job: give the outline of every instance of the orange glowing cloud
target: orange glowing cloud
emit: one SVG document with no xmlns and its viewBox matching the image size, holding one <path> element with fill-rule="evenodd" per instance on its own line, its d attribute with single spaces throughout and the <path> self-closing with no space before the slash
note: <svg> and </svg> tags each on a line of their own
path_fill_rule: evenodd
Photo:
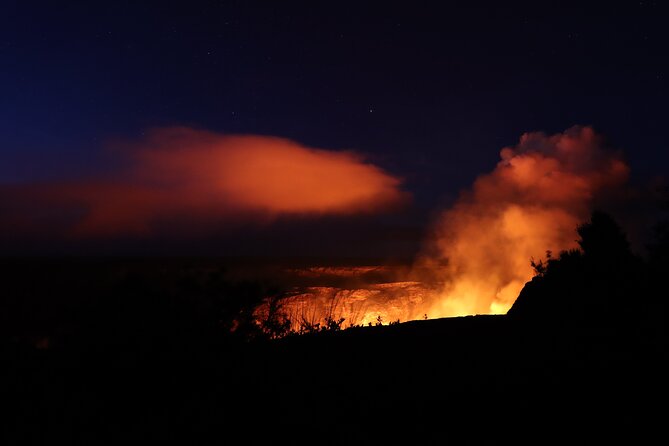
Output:
<svg viewBox="0 0 669 446">
<path fill-rule="evenodd" d="M 522 136 L 518 145 L 501 149 L 501 160 L 491 173 L 480 176 L 475 182 L 471 191 L 464 193 L 454 206 L 442 214 L 435 227 L 434 238 L 421 262 L 427 265 L 434 265 L 436 275 L 442 277 L 446 284 L 423 310 L 433 316 L 451 316 L 486 313 L 504 313 L 510 308 L 524 285 L 533 275 L 530 258 L 540 259 L 548 249 L 555 252 L 576 247 L 576 226 L 587 217 L 596 200 L 626 183 L 629 169 L 618 154 L 608 149 L 601 137 L 588 127 L 574 127 L 562 133 L 550 136 L 540 133 L 527 133 Z"/>
<path fill-rule="evenodd" d="M 53 207 L 73 216 L 68 232 L 80 236 L 151 234 L 157 227 L 164 228 L 184 224 L 199 228 L 235 221 L 266 221 L 279 216 L 341 215 L 378 212 L 400 204 L 407 199 L 407 193 L 400 191 L 401 181 L 378 167 L 367 162 L 359 154 L 349 151 L 331 151 L 307 147 L 283 138 L 246 135 L 222 135 L 210 132 L 179 127 L 152 130 L 142 141 L 125 145 L 116 151 L 125 157 L 126 167 L 109 178 L 47 185 L 30 195 L 44 206 Z"/>
<path fill-rule="evenodd" d="M 616 202 L 625 188 L 629 170 L 619 154 L 607 147 L 605 141 L 589 127 L 573 127 L 562 133 L 549 136 L 539 132 L 524 134 L 516 146 L 501 149 L 501 159 L 494 170 L 478 177 L 471 188 L 463 192 L 452 208 L 441 213 L 435 223 L 432 235 L 410 273 L 396 271 L 385 277 L 386 283 L 367 283 L 363 280 L 353 281 L 341 288 L 326 286 L 301 289 L 285 298 L 279 311 L 297 331 L 304 322 L 326 324 L 329 317 L 344 318 L 346 324 L 375 323 L 378 317 L 385 321 L 420 319 L 507 312 L 523 287 L 533 277 L 532 258 L 539 260 L 549 250 L 556 252 L 578 247 L 576 227 L 588 217 L 593 207 L 610 199 Z M 267 317 L 268 302 L 258 308 L 257 318 Z M 365 269 L 357 269 L 360 278 Z"/>
</svg>

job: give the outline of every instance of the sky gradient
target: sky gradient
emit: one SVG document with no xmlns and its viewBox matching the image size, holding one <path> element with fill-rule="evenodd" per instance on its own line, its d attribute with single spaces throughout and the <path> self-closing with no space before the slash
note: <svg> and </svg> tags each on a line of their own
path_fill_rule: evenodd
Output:
<svg viewBox="0 0 669 446">
<path fill-rule="evenodd" d="M 306 6 L 300 2 L 158 2 L 64 3 L 8 1 L 0 15 L 0 185 L 6 190 L 23 185 L 115 177 L 126 168 L 117 146 L 144 140 L 154 129 L 184 127 L 220 135 L 250 135 L 280 138 L 317 150 L 348 151 L 401 184 L 401 193 L 412 197 L 403 210 L 380 215 L 273 221 L 270 227 L 247 229 L 245 242 L 224 242 L 221 250 L 261 253 L 270 245 L 279 253 L 410 254 L 418 249 L 426 225 L 481 174 L 494 170 L 502 148 L 516 145 L 523 133 L 537 131 L 554 134 L 576 125 L 590 126 L 623 151 L 633 181 L 642 183 L 667 174 L 669 159 L 666 137 L 669 63 L 666 53 L 668 10 L 659 2 L 582 3 L 578 2 L 527 2 L 462 4 L 436 8 L 427 2 L 404 4 L 339 2 Z"/>
</svg>

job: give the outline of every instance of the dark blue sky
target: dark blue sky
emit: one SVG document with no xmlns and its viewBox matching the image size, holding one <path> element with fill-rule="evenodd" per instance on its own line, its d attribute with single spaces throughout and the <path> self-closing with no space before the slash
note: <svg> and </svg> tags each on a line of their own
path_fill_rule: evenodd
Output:
<svg viewBox="0 0 669 446">
<path fill-rule="evenodd" d="M 523 131 L 559 132 L 575 124 L 592 125 L 626 153 L 634 175 L 641 180 L 666 173 L 668 161 L 667 131 L 669 94 L 668 13 L 662 2 L 644 1 L 589 2 L 468 2 L 436 7 L 436 2 L 310 2 L 195 1 L 181 2 L 35 2 L 3 1 L 0 19 L 0 183 L 19 183 L 92 174 L 108 167 L 103 143 L 116 138 L 136 138 L 150 126 L 185 125 L 226 133 L 246 133 L 283 136 L 313 147 L 356 150 L 367 154 L 373 162 L 406 179 L 406 189 L 413 193 L 417 209 L 428 210 L 450 200 L 479 174 L 493 169 L 501 147 L 515 144 Z"/>
</svg>

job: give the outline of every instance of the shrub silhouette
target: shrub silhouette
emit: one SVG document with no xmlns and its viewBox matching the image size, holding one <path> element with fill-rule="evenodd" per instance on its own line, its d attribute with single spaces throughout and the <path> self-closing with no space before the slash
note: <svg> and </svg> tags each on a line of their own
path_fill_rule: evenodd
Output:
<svg viewBox="0 0 669 446">
<path fill-rule="evenodd" d="M 651 304 L 654 316 L 653 322 L 662 331 L 666 334 L 669 326 L 669 303 L 666 298 L 667 275 L 669 272 L 669 220 L 661 220 L 654 228 L 654 237 L 652 242 L 648 245 L 649 263 L 649 279 L 647 283 L 649 288 L 649 296 L 652 300 Z"/>
<path fill-rule="evenodd" d="M 54 260 L 27 259 L 3 261 L 0 276 L 5 289 L 0 304 L 1 335 L 5 347 L 48 345 L 49 350 L 60 349 L 105 355 L 131 357 L 188 355 L 218 349 L 223 345 L 263 336 L 253 318 L 253 310 L 263 297 L 274 292 L 272 287 L 260 281 L 236 281 L 228 278 L 223 267 L 205 267 L 184 262 L 143 262 L 139 260 L 58 259 Z"/>
<path fill-rule="evenodd" d="M 621 327 L 641 314 L 641 302 L 644 294 L 643 281 L 644 271 L 642 261 L 632 253 L 626 235 L 610 215 L 596 210 L 587 222 L 577 228 L 580 249 L 564 251 L 556 259 L 548 253 L 546 262 L 532 262 L 536 275 L 523 289 L 508 314 L 512 318 L 540 324 L 548 322 L 584 326 L 614 326 Z"/>
</svg>

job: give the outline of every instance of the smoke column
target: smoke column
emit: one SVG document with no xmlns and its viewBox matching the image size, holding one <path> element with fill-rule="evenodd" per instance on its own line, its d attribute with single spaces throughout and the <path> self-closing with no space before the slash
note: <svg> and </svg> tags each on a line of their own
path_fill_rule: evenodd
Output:
<svg viewBox="0 0 669 446">
<path fill-rule="evenodd" d="M 629 169 L 618 154 L 606 148 L 603 138 L 590 127 L 577 127 L 549 136 L 539 132 L 523 134 L 517 146 L 501 149 L 501 159 L 493 171 L 477 178 L 471 190 L 462 193 L 454 206 L 438 217 L 429 245 L 417 264 L 432 268 L 443 282 L 435 296 L 426 296 L 424 311 L 431 317 L 445 317 L 471 314 L 506 313 L 524 285 L 534 275 L 529 260 L 542 258 L 547 250 L 556 252 L 577 247 L 576 227 L 585 219 L 598 200 L 626 182 Z"/>
</svg>

